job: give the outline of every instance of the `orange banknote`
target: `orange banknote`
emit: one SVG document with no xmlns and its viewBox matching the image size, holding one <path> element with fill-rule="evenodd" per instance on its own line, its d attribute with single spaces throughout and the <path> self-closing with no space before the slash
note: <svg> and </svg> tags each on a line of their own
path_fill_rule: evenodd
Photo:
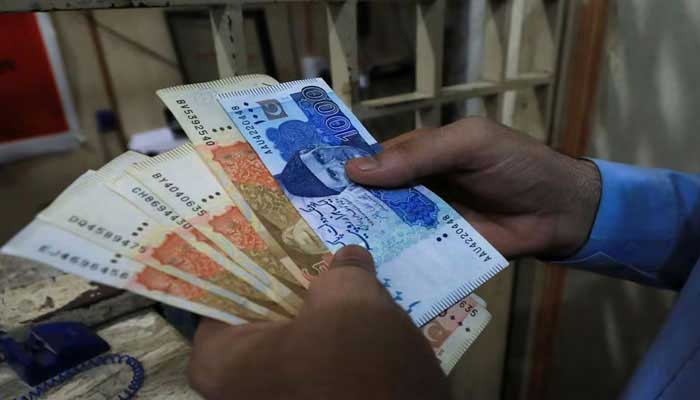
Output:
<svg viewBox="0 0 700 400">
<path fill-rule="evenodd" d="M 30 259 L 50 265 L 64 272 L 80 276 L 87 280 L 130 291 L 151 299 L 201 315 L 220 320 L 232 324 L 239 324 L 262 320 L 266 318 L 231 300 L 210 292 L 178 278 L 124 257 L 117 257 L 118 253 L 113 252 L 79 236 L 48 223 L 36 219 L 2 247 L 1 253 Z"/>
<path fill-rule="evenodd" d="M 325 245 L 302 218 L 277 184 L 272 176 L 217 102 L 216 97 L 218 93 L 276 84 L 274 79 L 261 75 L 251 75 L 201 84 L 180 86 L 161 90 L 156 93 L 175 116 L 201 157 L 247 219 L 297 281 L 307 287 L 309 281 L 327 269 L 330 255 Z"/>
<path fill-rule="evenodd" d="M 163 200 L 200 232 L 233 260 L 254 274 L 264 274 L 266 279 L 272 279 L 269 275 L 277 279 L 283 284 L 301 294 L 303 289 L 292 275 L 273 254 L 269 247 L 246 218 L 191 145 L 187 144 L 175 149 L 130 166 L 126 171 Z"/>
<path fill-rule="evenodd" d="M 288 312 L 294 315 L 300 307 L 302 302 L 301 298 L 264 269 L 254 263 L 244 255 L 237 260 L 245 262 L 245 266 L 240 265 L 231 258 L 227 257 L 221 248 L 196 227 L 192 222 L 198 222 L 200 218 L 194 218 L 188 221 L 187 215 L 182 215 L 161 198 L 133 176 L 125 172 L 136 162 L 142 162 L 150 158 L 133 152 L 127 152 L 114 159 L 100 169 L 97 173 L 110 189 L 125 199 L 143 213 L 174 233 L 200 252 L 237 277 L 245 281 L 249 286 L 243 287 L 247 294 L 253 296 L 257 293 L 262 293 L 279 304 Z M 176 204 L 181 203 L 194 205 L 192 198 L 176 188 L 175 195 Z M 208 173 L 203 176 L 198 176 L 198 180 L 205 178 Z M 203 210 L 198 208 L 197 213 L 201 214 Z M 244 242 L 250 242 L 247 238 Z"/>
<path fill-rule="evenodd" d="M 487 311 L 485 302 L 475 294 L 471 294 L 440 314 L 421 328 L 424 335 L 433 348 L 442 368 L 445 373 L 449 373 L 466 351 L 486 327 L 491 319 L 491 314 Z"/>
<path fill-rule="evenodd" d="M 279 319 L 288 314 L 282 307 L 245 280 L 227 270 L 168 228 L 163 226 L 108 188 L 95 172 L 88 172 L 79 178 L 68 188 L 46 209 L 39 214 L 38 219 L 51 223 L 119 254 L 193 284 L 215 294 L 232 300 L 268 319 Z"/>
</svg>

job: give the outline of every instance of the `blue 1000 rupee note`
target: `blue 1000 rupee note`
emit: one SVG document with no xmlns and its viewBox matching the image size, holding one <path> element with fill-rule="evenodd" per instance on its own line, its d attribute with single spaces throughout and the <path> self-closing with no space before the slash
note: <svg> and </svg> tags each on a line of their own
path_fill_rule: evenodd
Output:
<svg viewBox="0 0 700 400">
<path fill-rule="evenodd" d="M 224 93 L 219 96 L 219 102 L 274 176 L 292 203 L 332 253 L 349 244 L 361 245 L 370 251 L 376 263 L 378 277 L 393 297 L 411 316 L 417 325 L 422 325 L 458 301 L 507 266 L 507 261 L 466 221 L 443 200 L 423 186 L 389 190 L 359 186 L 348 179 L 344 171 L 344 163 L 350 159 L 374 154 L 382 148 L 321 78 L 238 92 Z M 300 242 L 310 235 L 301 230 L 293 233 Z"/>
</svg>

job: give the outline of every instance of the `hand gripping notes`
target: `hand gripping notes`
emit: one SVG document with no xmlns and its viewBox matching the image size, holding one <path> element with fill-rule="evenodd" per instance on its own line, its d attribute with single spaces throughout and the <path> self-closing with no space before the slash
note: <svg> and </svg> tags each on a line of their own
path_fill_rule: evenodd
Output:
<svg viewBox="0 0 700 400">
<path fill-rule="evenodd" d="M 420 186 L 396 190 L 358 187 L 346 178 L 343 166 L 348 159 L 374 154 L 380 146 L 320 79 L 281 84 L 261 74 L 160 90 L 158 94 L 183 126 L 192 143 L 152 158 L 128 151 L 96 171 L 88 171 L 62 193 L 46 210 L 2 248 L 2 252 L 40 261 L 99 283 L 129 290 L 164 303 L 233 324 L 289 318 L 299 312 L 308 283 L 326 269 L 333 252 L 347 244 L 359 244 L 369 249 L 376 261 L 379 280 L 421 328 L 445 371 L 449 371 L 491 319 L 483 301 L 470 292 L 506 265 L 505 261 L 472 227 L 435 194 Z"/>
<path fill-rule="evenodd" d="M 278 183 L 291 202 L 326 246 L 333 252 L 348 244 L 362 245 L 371 252 L 377 264 L 378 277 L 395 299 L 411 316 L 416 324 L 422 325 L 458 301 L 507 266 L 507 261 L 465 220 L 443 200 L 423 186 L 391 190 L 361 187 L 351 182 L 344 173 L 344 164 L 349 159 L 373 154 L 380 150 L 378 143 L 320 78 L 277 85 L 219 94 L 219 102 Z"/>
</svg>

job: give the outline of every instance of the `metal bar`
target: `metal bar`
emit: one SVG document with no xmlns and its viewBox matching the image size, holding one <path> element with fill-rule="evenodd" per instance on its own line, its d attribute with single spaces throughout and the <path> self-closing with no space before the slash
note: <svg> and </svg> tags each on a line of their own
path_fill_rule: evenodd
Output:
<svg viewBox="0 0 700 400">
<path fill-rule="evenodd" d="M 243 27 L 243 19 L 242 8 L 240 4 L 233 4 L 225 6 L 214 6 L 210 8 L 210 18 L 212 26 L 218 71 L 220 77 L 228 77 L 243 74 L 247 72 L 247 56 L 245 39 Z"/>
<path fill-rule="evenodd" d="M 276 79 L 280 81 L 288 81 L 300 78 L 300 71 L 295 43 L 292 33 L 292 27 L 290 21 L 290 9 L 289 5 L 283 4 L 273 4 L 265 6 L 264 10 L 274 59 L 277 71 Z"/>
<path fill-rule="evenodd" d="M 483 80 L 495 82 L 504 80 L 505 52 L 504 27 L 507 20 L 507 12 L 508 6 L 505 1 L 497 0 L 487 0 L 486 5 L 484 21 L 484 43 L 481 74 Z M 500 115 L 502 95 L 483 100 L 485 114 L 493 119 L 498 120 Z"/>
<path fill-rule="evenodd" d="M 525 4 L 525 0 L 511 0 L 507 26 L 506 28 L 507 32 L 506 49 L 504 71 L 504 78 L 508 79 L 518 75 L 519 70 L 520 53 L 523 25 L 523 17 Z M 515 105 L 517 93 L 514 91 L 509 91 L 503 94 L 502 102 L 499 112 L 499 122 L 512 127 L 515 111 Z"/>
<path fill-rule="evenodd" d="M 122 117 L 119 107 L 119 103 L 116 96 L 114 88 L 114 82 L 110 73 L 101 37 L 97 29 L 98 24 L 92 11 L 88 11 L 85 13 L 91 37 L 95 47 L 97 61 L 99 68 L 110 108 L 114 114 L 116 123 L 115 132 L 120 146 L 125 152 L 128 148 L 128 138 L 123 128 Z M 111 159 L 112 155 L 110 154 L 102 132 L 98 132 L 105 162 Z"/>
<path fill-rule="evenodd" d="M 438 95 L 442 86 L 442 81 L 444 41 L 445 0 L 433 0 L 429 2 L 416 2 L 416 92 L 432 97 Z M 437 106 L 416 110 L 415 117 L 416 128 L 431 126 L 435 127 L 440 125 L 441 108 Z"/>
<path fill-rule="evenodd" d="M 436 97 L 429 97 L 425 94 L 416 92 L 363 101 L 356 106 L 355 112 L 359 118 L 368 119 L 397 113 L 438 106 L 445 103 L 461 101 L 471 98 L 490 97 L 510 91 L 534 88 L 552 84 L 552 75 L 548 73 L 529 73 L 523 74 L 516 78 L 498 82 L 486 81 L 479 81 L 443 87 Z"/>
<path fill-rule="evenodd" d="M 562 78 L 564 74 L 562 70 L 565 57 L 565 22 L 569 3 L 564 1 L 559 1 L 552 7 L 556 7 L 554 42 L 555 55 L 554 60 L 554 80 L 555 84 L 548 88 L 546 95 L 545 130 L 548 137 L 548 143 L 552 143 L 554 127 L 555 127 L 555 115 L 557 115 L 559 102 L 557 101 Z"/>
<path fill-rule="evenodd" d="M 347 2 L 334 4 L 326 4 L 326 15 L 328 27 L 329 50 L 331 71 L 332 85 L 337 95 L 344 101 L 347 106 L 353 107 L 354 95 L 357 87 L 358 71 L 357 32 L 357 0 L 348 0 Z"/>
<path fill-rule="evenodd" d="M 267 4 L 290 3 L 317 3 L 321 4 L 330 3 L 340 3 L 352 0 L 0 0 L 0 12 L 26 12 L 101 9 L 128 8 L 166 7 L 185 6 L 210 6 L 214 5 L 223 6 L 233 4 Z M 358 0 L 366 1 L 400 2 L 405 0 Z"/>
<path fill-rule="evenodd" d="M 123 8 L 158 7 L 181 6 L 200 6 L 216 4 L 227 4 L 226 0 L 76 0 L 0 0 L 0 11 L 5 12 L 57 11 L 68 10 L 102 9 Z"/>
</svg>

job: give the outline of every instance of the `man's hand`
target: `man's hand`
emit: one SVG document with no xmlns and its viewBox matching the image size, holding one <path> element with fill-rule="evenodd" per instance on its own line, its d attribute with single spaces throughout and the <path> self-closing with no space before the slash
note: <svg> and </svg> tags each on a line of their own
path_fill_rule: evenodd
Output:
<svg viewBox="0 0 700 400">
<path fill-rule="evenodd" d="M 384 187 L 393 187 L 422 183 L 426 184 L 449 202 L 489 241 L 508 258 L 524 255 L 535 255 L 547 257 L 563 257 L 571 255 L 585 243 L 594 220 L 600 195 L 600 177 L 594 164 L 588 161 L 574 159 L 558 153 L 528 137 L 503 126 L 482 118 L 468 118 L 440 128 L 416 130 L 384 143 L 385 151 L 372 158 L 355 159 L 346 164 L 346 171 L 349 177 L 360 184 Z"/>
<path fill-rule="evenodd" d="M 194 339 L 194 347 L 189 367 L 189 376 L 192 387 L 209 399 L 443 399 L 448 397 L 446 380 L 430 347 L 409 317 L 395 302 L 376 279 L 371 255 L 359 246 L 349 246 L 336 253 L 330 270 L 312 283 L 301 312 L 294 321 L 258 323 L 237 327 L 210 320 L 201 321 Z"/>
</svg>

